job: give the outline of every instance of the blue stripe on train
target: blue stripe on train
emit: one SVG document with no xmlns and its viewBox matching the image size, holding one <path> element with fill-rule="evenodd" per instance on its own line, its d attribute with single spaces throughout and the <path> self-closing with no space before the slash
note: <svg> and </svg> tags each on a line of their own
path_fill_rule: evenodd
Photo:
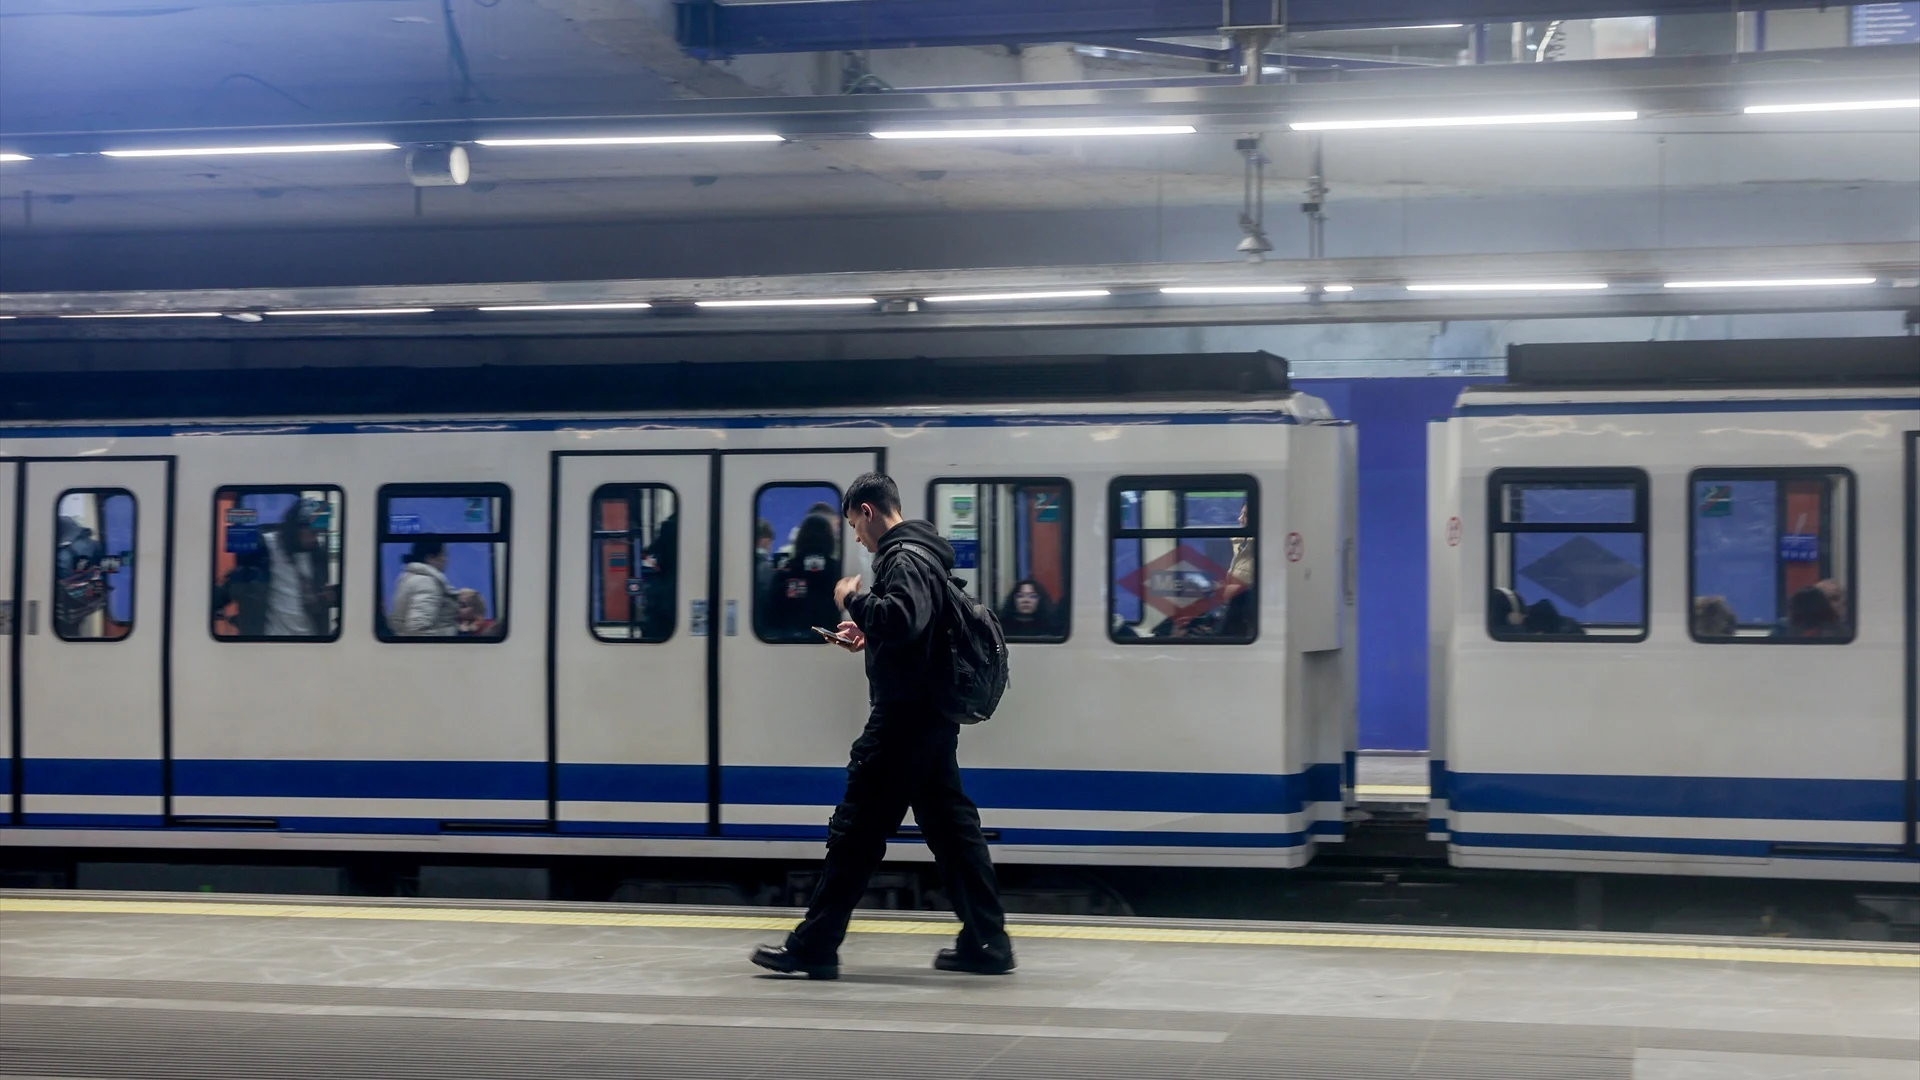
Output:
<svg viewBox="0 0 1920 1080">
<path fill-rule="evenodd" d="M 160 796 L 163 792 L 163 777 L 161 763 L 158 759 L 69 759 L 28 757 L 23 763 L 23 791 L 31 794 Z"/>
<path fill-rule="evenodd" d="M 964 769 L 963 774 L 968 794 L 981 806 L 1013 809 L 1108 810 L 1207 813 L 1299 813 L 1307 802 L 1340 802 L 1341 765 L 1325 762 L 1295 775 L 1268 775 L 1080 770 Z M 722 800 L 728 804 L 833 806 L 842 796 L 846 781 L 845 769 L 766 766 L 730 766 L 722 768 Z"/>
<path fill-rule="evenodd" d="M 1900 821 L 1904 812 L 1904 783 L 1897 780 L 1864 780 L 1726 777 L 1671 777 L 1451 772 L 1444 775 L 1450 812 L 1532 814 L 1858 821 Z"/>
<path fill-rule="evenodd" d="M 1634 401 L 1524 404 L 1520 403 L 1487 403 L 1455 407 L 1454 415 L 1462 417 L 1733 413 L 1774 412 L 1901 411 L 1920 408 L 1920 398 L 1884 397 L 1880 398 L 1760 399 L 1714 401 Z"/>
<path fill-rule="evenodd" d="M 180 425 L 142 424 L 15 427 L 0 425 L 0 438 L 132 438 L 223 435 L 262 436 L 473 432 L 477 433 L 624 430 L 640 425 L 652 430 L 679 428 L 697 430 L 831 427 L 837 430 L 864 428 L 944 428 L 1058 426 L 1273 424 L 1293 425 L 1301 422 L 1290 414 L 1274 411 L 1220 411 L 1210 412 L 1016 415 L 830 416 L 783 415 L 716 417 L 638 417 L 619 419 L 578 419 L 553 418 L 417 420 L 405 419 L 275 424 L 241 423 Z"/>
<path fill-rule="evenodd" d="M 1888 852 L 1886 845 L 1847 843 L 1821 844 L 1818 851 L 1794 851 L 1793 847 L 1804 842 L 1785 841 L 1645 837 L 1577 836 L 1530 834 L 1453 832 L 1451 842 L 1458 847 L 1582 851 L 1604 851 L 1760 858 L 1814 858 L 1873 859 L 1891 861 L 1919 861 Z"/>
</svg>

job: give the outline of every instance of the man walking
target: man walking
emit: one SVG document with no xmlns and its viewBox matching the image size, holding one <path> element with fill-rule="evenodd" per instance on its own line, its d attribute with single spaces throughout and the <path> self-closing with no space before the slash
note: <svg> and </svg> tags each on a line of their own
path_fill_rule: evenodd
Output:
<svg viewBox="0 0 1920 1080">
<path fill-rule="evenodd" d="M 947 633 L 948 577 L 955 553 L 928 521 L 902 519 L 898 487 L 887 475 L 867 472 L 847 489 L 841 510 L 862 546 L 874 554 L 872 591 L 862 596 L 858 576 L 841 579 L 834 597 L 852 618 L 838 626 L 848 652 L 864 652 L 872 708 L 865 729 L 852 745 L 846 792 L 829 821 L 825 867 L 805 918 L 780 947 L 759 946 L 750 959 L 763 968 L 825 980 L 839 977 L 838 951 L 853 910 L 909 807 L 931 851 L 962 927 L 955 948 L 940 950 L 933 965 L 940 970 L 1002 975 L 1016 967 L 989 853 L 976 807 L 963 791 L 956 755 L 959 726 L 934 706 L 936 695 L 951 678 Z"/>
</svg>

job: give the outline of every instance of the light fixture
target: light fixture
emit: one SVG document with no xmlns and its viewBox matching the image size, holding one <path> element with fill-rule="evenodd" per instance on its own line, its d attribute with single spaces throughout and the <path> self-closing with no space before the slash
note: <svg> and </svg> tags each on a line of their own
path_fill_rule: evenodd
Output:
<svg viewBox="0 0 1920 1080">
<path fill-rule="evenodd" d="M 1309 121 L 1290 123 L 1289 128 L 1298 131 L 1361 130 L 1487 126 L 1592 122 L 1629 121 L 1638 119 L 1638 113 L 1631 111 L 1602 112 L 1524 114 L 1356 120 Z"/>
<path fill-rule="evenodd" d="M 874 297 L 842 297 L 838 298 L 789 298 L 767 299 L 713 300 L 696 301 L 695 307 L 702 308 L 802 307 L 819 306 L 864 306 L 878 303 Z"/>
<path fill-rule="evenodd" d="M 1355 28 L 1368 31 L 1391 31 L 1441 29 L 1455 29 L 1462 28 L 1465 24 L 1457 23 L 1447 23 L 1443 24 L 1426 24 Z"/>
<path fill-rule="evenodd" d="M 1299 294 L 1307 291 L 1307 285 L 1239 285 L 1237 286 L 1176 286 L 1162 287 L 1159 292 L 1169 295 L 1216 295 Z"/>
<path fill-rule="evenodd" d="M 1920 98 L 1894 99 L 1836 102 L 1757 105 L 1744 107 L 1745 114 L 1774 114 L 1843 111 L 1860 111 L 1911 108 L 1920 108 Z"/>
<path fill-rule="evenodd" d="M 774 133 L 740 133 L 736 134 L 695 134 L 673 135 L 560 137 L 476 139 L 478 145 L 492 147 L 602 146 L 749 143 L 774 143 L 787 141 L 784 136 Z"/>
<path fill-rule="evenodd" d="M 979 302 L 1090 298 L 1111 296 L 1110 290 L 1104 289 L 1071 290 L 966 294 L 943 296 L 930 296 L 923 298 L 930 303 L 959 302 Z"/>
<path fill-rule="evenodd" d="M 144 158 L 316 153 L 397 150 L 399 145 L 383 142 L 306 144 L 213 147 L 104 150 L 100 152 L 103 156 L 119 158 Z"/>
<path fill-rule="evenodd" d="M 31 156 L 15 153 L 0 153 L 0 162 L 22 162 L 32 160 Z"/>
<path fill-rule="evenodd" d="M 604 303 L 571 303 L 481 306 L 477 310 L 485 312 L 538 312 L 563 311 L 630 310 L 650 309 L 653 305 L 647 302 L 606 302 Z"/>
<path fill-rule="evenodd" d="M 224 315 L 220 312 L 137 312 L 133 313 L 111 313 L 63 314 L 57 317 L 64 319 L 128 319 L 151 318 L 218 318 Z"/>
<path fill-rule="evenodd" d="M 1812 287 L 1872 286 L 1879 279 L 1872 277 L 1853 278 L 1711 280 L 1707 281 L 1671 281 L 1665 283 L 1665 287 L 1671 289 L 1702 288 Z"/>
<path fill-rule="evenodd" d="M 436 309 L 429 307 L 397 307 L 393 308 L 350 309 L 306 309 L 272 310 L 264 314 L 271 316 L 346 316 L 416 314 L 430 313 Z"/>
<path fill-rule="evenodd" d="M 1354 286 L 1347 284 L 1329 284 L 1321 286 L 1321 291 L 1327 293 L 1347 293 L 1353 291 Z"/>
<path fill-rule="evenodd" d="M 1453 283 L 1411 284 L 1406 286 L 1407 291 L 1420 292 L 1449 292 L 1454 291 L 1471 292 L 1548 291 L 1588 291 L 1603 290 L 1609 287 L 1607 283 L 1593 282 L 1541 282 L 1537 283 Z"/>
<path fill-rule="evenodd" d="M 975 129 L 928 129 L 873 131 L 870 136 L 877 139 L 981 139 L 1059 137 L 1088 137 L 1134 135 L 1172 135 L 1195 134 L 1197 129 L 1190 125 L 1135 125 L 1127 126 L 985 128 Z"/>
</svg>

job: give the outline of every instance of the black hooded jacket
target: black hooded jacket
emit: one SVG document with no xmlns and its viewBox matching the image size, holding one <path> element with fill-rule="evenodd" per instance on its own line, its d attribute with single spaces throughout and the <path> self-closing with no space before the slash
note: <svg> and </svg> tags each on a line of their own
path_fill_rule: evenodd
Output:
<svg viewBox="0 0 1920 1080">
<path fill-rule="evenodd" d="M 943 615 L 947 595 L 946 577 L 956 561 L 951 547 L 926 520 L 906 520 L 889 530 L 880 540 L 873 565 L 874 582 L 871 591 L 849 597 L 846 606 L 851 619 L 867 637 L 866 664 L 873 705 L 929 703 L 949 675 Z M 938 573 L 925 556 L 900 549 L 908 541 L 940 560 Z"/>
</svg>

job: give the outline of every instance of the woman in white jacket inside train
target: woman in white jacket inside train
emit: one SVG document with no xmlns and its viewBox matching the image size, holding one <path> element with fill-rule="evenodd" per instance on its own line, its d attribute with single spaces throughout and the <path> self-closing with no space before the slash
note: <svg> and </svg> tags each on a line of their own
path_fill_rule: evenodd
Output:
<svg viewBox="0 0 1920 1080">
<path fill-rule="evenodd" d="M 449 560 L 441 541 L 423 540 L 414 543 L 405 558 L 405 565 L 394 586 L 390 602 L 389 621 L 392 633 L 404 637 L 455 637 L 458 631 L 459 607 L 457 596 L 444 574 Z"/>
</svg>

